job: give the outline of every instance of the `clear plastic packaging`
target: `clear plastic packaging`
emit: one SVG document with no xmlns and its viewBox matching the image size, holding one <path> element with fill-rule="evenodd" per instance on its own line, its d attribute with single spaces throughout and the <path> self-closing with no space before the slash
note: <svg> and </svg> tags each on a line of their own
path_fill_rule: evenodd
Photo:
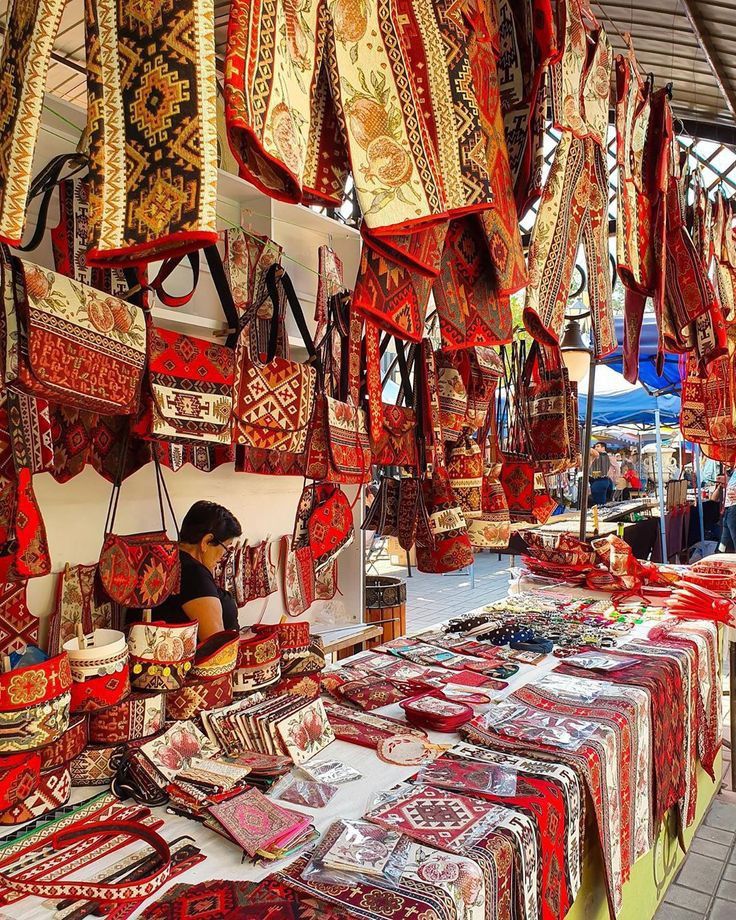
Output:
<svg viewBox="0 0 736 920">
<path fill-rule="evenodd" d="M 503 797 L 512 797 L 516 795 L 517 783 L 517 771 L 499 764 L 483 763 L 467 760 L 443 757 L 423 769 L 417 776 L 417 782 L 440 788 L 454 789 L 471 795 L 479 793 Z"/>
<path fill-rule="evenodd" d="M 607 672 L 624 669 L 632 666 L 640 662 L 639 658 L 631 657 L 624 658 L 607 655 L 603 653 L 580 653 L 566 658 L 566 663 L 582 668 L 590 670 Z"/>
<path fill-rule="evenodd" d="M 335 786 L 358 780 L 363 778 L 361 773 L 353 767 L 333 759 L 324 759 L 320 760 L 313 760 L 299 767 L 298 772 L 303 774 L 311 780 Z"/>
<path fill-rule="evenodd" d="M 357 881 L 364 881 L 369 884 L 394 887 L 398 885 L 406 865 L 410 841 L 401 833 L 363 821 L 339 821 L 342 829 L 334 843 L 326 850 L 320 848 L 306 865 L 301 876 L 304 881 L 338 885 L 353 884 Z"/>
<path fill-rule="evenodd" d="M 316 781 L 299 779 L 289 774 L 280 780 L 269 790 L 269 795 L 273 798 L 293 804 L 313 808 L 320 808 L 325 807 L 339 790 L 338 786 Z"/>
<path fill-rule="evenodd" d="M 506 699 L 483 715 L 484 726 L 501 732 L 515 739 L 545 744 L 573 751 L 577 750 L 589 739 L 600 731 L 600 724 L 586 720 L 540 711 Z"/>
</svg>

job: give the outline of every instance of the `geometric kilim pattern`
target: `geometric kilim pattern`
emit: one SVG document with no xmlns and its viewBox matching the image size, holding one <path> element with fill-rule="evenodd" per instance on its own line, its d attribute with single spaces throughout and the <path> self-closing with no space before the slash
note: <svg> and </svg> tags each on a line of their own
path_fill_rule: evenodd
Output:
<svg viewBox="0 0 736 920">
<path fill-rule="evenodd" d="M 26 602 L 26 579 L 7 583 L 0 582 L 0 654 L 7 654 L 24 649 L 26 645 L 36 645 L 38 641 L 38 629 L 39 619 L 29 611 Z"/>
<path fill-rule="evenodd" d="M 216 94 L 213 4 L 207 0 L 152 0 L 146 3 L 130 3 L 123 0 L 86 0 L 88 95 L 90 135 L 90 264 L 122 267 L 196 249 L 216 242 L 216 189 L 217 181 Z"/>
<path fill-rule="evenodd" d="M 387 805 L 375 807 L 364 816 L 369 820 L 387 827 L 400 830 L 411 838 L 433 845 L 445 846 L 455 843 L 461 843 L 464 836 L 481 822 L 488 819 L 488 803 L 453 792 L 438 789 L 428 786 L 412 786 Z"/>
</svg>

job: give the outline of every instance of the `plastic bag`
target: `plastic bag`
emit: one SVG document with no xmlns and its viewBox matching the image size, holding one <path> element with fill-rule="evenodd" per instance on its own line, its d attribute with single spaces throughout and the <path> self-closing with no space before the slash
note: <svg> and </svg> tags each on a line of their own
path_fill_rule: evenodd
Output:
<svg viewBox="0 0 736 920">
<path fill-rule="evenodd" d="M 470 760 L 442 757 L 421 771 L 417 777 L 417 782 L 441 788 L 454 789 L 472 795 L 478 793 L 506 797 L 516 796 L 517 780 L 517 771 L 501 765 L 475 762 Z"/>
<path fill-rule="evenodd" d="M 372 885 L 397 886 L 406 865 L 410 841 L 401 833 L 360 820 L 354 821 L 340 821 L 341 832 L 333 844 L 326 850 L 319 849 L 305 867 L 301 876 L 304 881 L 340 885 L 353 885 L 358 879 Z"/>
<path fill-rule="evenodd" d="M 336 786 L 357 780 L 362 779 L 362 774 L 353 767 L 333 759 L 314 760 L 299 767 L 299 771 L 314 781 Z"/>
<path fill-rule="evenodd" d="M 580 653 L 566 658 L 566 663 L 582 668 L 590 670 L 608 672 L 628 668 L 640 662 L 639 658 L 628 658 L 608 656 L 603 653 Z"/>
<path fill-rule="evenodd" d="M 337 786 L 310 780 L 301 780 L 290 775 L 283 778 L 270 789 L 269 794 L 273 798 L 293 804 L 313 808 L 320 808 L 325 807 L 339 790 Z"/>
<path fill-rule="evenodd" d="M 530 708 L 524 705 L 507 700 L 490 709 L 482 718 L 484 726 L 493 729 L 513 738 L 530 742 L 535 742 L 574 751 L 579 749 L 587 740 L 600 731 L 601 726 L 597 723 L 582 719 L 557 715 Z"/>
</svg>

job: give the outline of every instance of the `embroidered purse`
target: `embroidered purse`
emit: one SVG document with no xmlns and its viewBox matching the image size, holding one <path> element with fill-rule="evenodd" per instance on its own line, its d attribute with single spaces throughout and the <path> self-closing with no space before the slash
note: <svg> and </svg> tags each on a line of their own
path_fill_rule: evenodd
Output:
<svg viewBox="0 0 736 920">
<path fill-rule="evenodd" d="M 348 328 L 347 341 L 342 340 L 339 388 L 319 399 L 309 444 L 306 476 L 316 480 L 325 479 L 335 483 L 359 485 L 369 481 L 372 458 L 367 423 L 367 413 L 359 406 L 360 392 L 360 358 L 363 320 L 353 309 L 349 299 L 340 298 L 342 309 L 348 312 L 343 324 Z"/>
<path fill-rule="evenodd" d="M 277 335 L 281 313 L 278 283 L 279 281 L 311 359 L 315 361 L 317 356 L 311 336 L 290 278 L 279 265 L 273 264 L 266 273 L 266 283 L 273 306 L 267 354 L 264 361 L 253 357 L 244 332 L 240 337 L 235 382 L 235 442 L 256 449 L 302 454 L 306 449 L 310 424 L 314 410 L 317 382 L 317 371 L 312 365 L 293 361 L 284 355 L 277 354 Z"/>
<path fill-rule="evenodd" d="M 161 530 L 120 536 L 113 532 L 120 490 L 120 480 L 113 485 L 106 521 L 104 541 L 98 564 L 100 582 L 107 595 L 112 601 L 129 608 L 148 609 L 157 606 L 179 590 L 181 569 L 178 544 L 167 537 L 163 499 L 164 495 L 178 533 L 178 528 L 159 462 L 154 459 L 159 506 L 161 518 Z"/>
<path fill-rule="evenodd" d="M 577 412 L 570 425 L 567 415 L 573 404 L 570 398 L 571 390 L 567 370 L 561 360 L 559 349 L 552 351 L 551 347 L 543 347 L 535 342 L 528 355 L 523 377 L 525 392 L 522 405 L 528 416 L 528 428 L 529 448 L 537 465 L 548 466 L 572 460 L 575 446 L 569 442 L 571 426 L 577 427 Z"/>
<path fill-rule="evenodd" d="M 351 544 L 354 538 L 354 529 L 352 508 L 343 491 L 337 486 L 327 483 L 320 483 L 313 487 L 314 502 L 307 521 L 307 535 L 316 573 L 332 563 L 341 552 Z"/>
<path fill-rule="evenodd" d="M 505 493 L 499 478 L 501 463 L 491 463 L 484 472 L 481 490 L 481 516 L 468 523 L 468 533 L 471 544 L 474 548 L 504 548 L 508 546 L 510 538 L 510 515 Z"/>
<path fill-rule="evenodd" d="M 145 410 L 134 426 L 133 433 L 138 437 L 180 442 L 209 442 L 219 445 L 230 445 L 232 440 L 233 385 L 235 371 L 233 350 L 226 346 L 151 326 L 149 336 L 148 374 L 147 378 L 148 392 Z"/>
<path fill-rule="evenodd" d="M 198 625 L 197 621 L 190 623 L 173 624 L 167 623 L 136 623 L 131 626 L 128 636 L 128 644 L 132 686 L 140 690 L 170 691 L 180 689 L 191 668 L 195 656 Z"/>
<path fill-rule="evenodd" d="M 122 300 L 20 259 L 12 258 L 12 264 L 20 340 L 17 375 L 13 385 L 24 392 L 64 405 L 96 412 L 101 415 L 132 414 L 137 410 L 141 383 L 146 356 L 146 330 L 143 312 Z"/>
<path fill-rule="evenodd" d="M 440 466 L 435 468 L 430 477 L 424 480 L 422 488 L 428 516 L 432 542 L 428 544 L 417 542 L 417 567 L 419 571 L 437 574 L 455 571 L 473 564 L 473 555 L 463 514 L 454 495 L 446 469 Z"/>
<path fill-rule="evenodd" d="M 442 438 L 445 442 L 453 443 L 457 441 L 466 425 L 466 419 L 468 411 L 468 396 L 465 384 L 454 358 L 438 350 L 435 355 L 437 387 L 439 401 Z"/>
<path fill-rule="evenodd" d="M 414 408 L 409 366 L 405 355 L 403 341 L 395 340 L 398 365 L 402 381 L 402 393 L 406 405 L 384 403 L 382 399 L 383 387 L 380 363 L 383 354 L 391 338 L 387 336 L 380 343 L 378 328 L 367 319 L 365 336 L 366 362 L 366 381 L 368 396 L 371 444 L 374 464 L 384 466 L 397 466 L 416 470 L 419 462 L 416 434 L 417 417 Z"/>
</svg>

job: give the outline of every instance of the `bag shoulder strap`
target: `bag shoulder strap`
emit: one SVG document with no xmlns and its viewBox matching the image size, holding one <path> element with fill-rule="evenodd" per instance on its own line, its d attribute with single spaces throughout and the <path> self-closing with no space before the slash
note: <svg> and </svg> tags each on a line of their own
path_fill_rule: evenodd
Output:
<svg viewBox="0 0 736 920">
<path fill-rule="evenodd" d="M 278 325 L 280 309 L 280 302 L 278 288 L 279 282 L 283 289 L 289 306 L 311 360 L 319 367 L 318 355 L 300 303 L 290 277 L 280 265 L 274 264 L 268 268 L 266 276 L 266 284 L 269 295 L 274 307 L 269 336 L 267 360 L 271 361 L 275 357 L 278 334 Z"/>
<path fill-rule="evenodd" d="M 241 325 L 239 315 L 219 250 L 216 245 L 205 247 L 204 252 L 210 271 L 213 282 L 217 291 L 230 332 L 227 337 L 225 343 L 229 347 L 234 348 L 237 342 Z"/>
<path fill-rule="evenodd" d="M 47 226 L 49 206 L 54 192 L 61 180 L 70 178 L 88 168 L 89 161 L 86 155 L 75 152 L 70 152 L 53 157 L 30 184 L 26 207 L 37 197 L 41 198 L 36 225 L 30 240 L 26 243 L 16 248 L 20 251 L 27 252 L 35 250 L 40 244 L 44 236 Z M 62 171 L 69 165 L 69 172 L 62 178 Z"/>
</svg>

